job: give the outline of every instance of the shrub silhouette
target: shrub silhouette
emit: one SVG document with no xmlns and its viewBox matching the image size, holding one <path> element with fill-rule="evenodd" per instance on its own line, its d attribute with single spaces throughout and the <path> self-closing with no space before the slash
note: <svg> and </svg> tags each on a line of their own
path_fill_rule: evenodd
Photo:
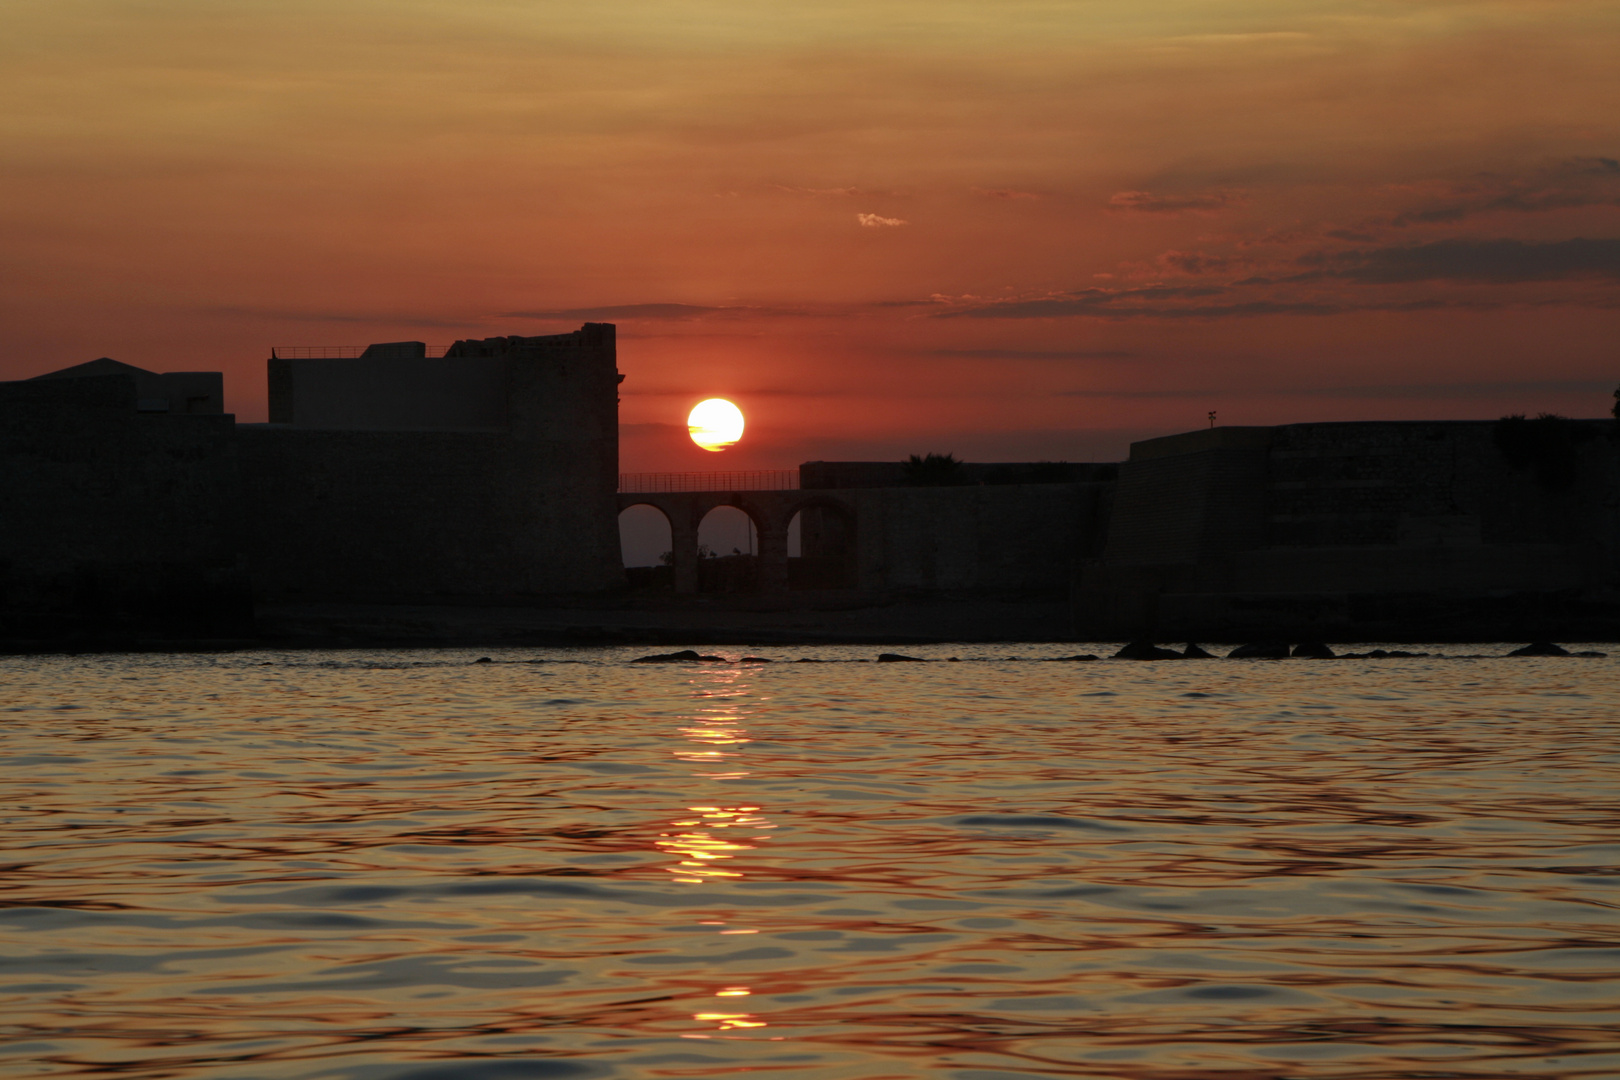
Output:
<svg viewBox="0 0 1620 1080">
<path fill-rule="evenodd" d="M 1538 483 L 1549 490 L 1562 491 L 1573 485 L 1578 475 L 1578 446 L 1595 437 L 1596 433 L 1587 426 L 1555 414 L 1543 413 L 1532 420 L 1519 413 L 1503 417 L 1494 424 L 1493 437 L 1496 446 L 1513 468 L 1533 469 Z"/>
<path fill-rule="evenodd" d="M 963 464 L 951 453 L 941 454 L 930 452 L 925 456 L 911 455 L 903 467 L 905 483 L 911 486 L 952 486 L 965 484 L 967 479 Z"/>
</svg>

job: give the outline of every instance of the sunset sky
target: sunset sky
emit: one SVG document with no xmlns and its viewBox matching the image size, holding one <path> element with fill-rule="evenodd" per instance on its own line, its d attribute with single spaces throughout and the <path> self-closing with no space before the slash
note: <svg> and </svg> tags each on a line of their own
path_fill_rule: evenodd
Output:
<svg viewBox="0 0 1620 1080">
<path fill-rule="evenodd" d="M 624 470 L 785 468 L 804 461 L 951 451 L 970 460 L 1115 460 L 1131 440 L 1203 426 L 1211 408 L 1225 424 L 1607 412 L 1620 363 L 1620 3 L 1596 2 L 1169 0 L 591 0 L 5 0 L 0 50 L 0 378 L 21 378 L 105 355 L 157 370 L 224 370 L 229 407 L 244 421 L 265 419 L 264 360 L 270 347 L 562 332 L 589 320 L 619 324 Z M 685 440 L 686 410 L 710 395 L 734 399 L 749 417 L 744 442 L 719 455 Z"/>
</svg>

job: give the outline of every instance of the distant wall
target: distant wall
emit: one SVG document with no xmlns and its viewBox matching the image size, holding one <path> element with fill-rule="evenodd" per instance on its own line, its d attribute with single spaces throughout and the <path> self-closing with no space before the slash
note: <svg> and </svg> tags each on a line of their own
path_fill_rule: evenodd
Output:
<svg viewBox="0 0 1620 1080">
<path fill-rule="evenodd" d="M 502 433 L 333 431 L 244 426 L 238 436 L 246 488 L 251 558 L 256 591 L 265 600 L 326 598 L 417 599 L 451 596 L 501 596 L 608 587 L 617 582 L 617 559 L 608 575 L 592 557 L 585 498 L 565 479 L 571 469 L 589 469 L 567 445 L 526 443 Z"/>
<path fill-rule="evenodd" d="M 1118 467 L 1115 463 L 1031 462 L 976 463 L 963 462 L 958 465 L 962 485 L 1000 485 L 1103 482 L 1116 479 Z M 811 461 L 799 466 L 800 487 L 805 489 L 834 490 L 857 488 L 885 488 L 906 486 L 906 462 Z"/>
<path fill-rule="evenodd" d="M 507 357 L 437 359 L 394 357 L 386 354 L 347 359 L 270 359 L 268 374 L 271 391 L 271 421 L 308 429 L 395 431 L 504 430 L 509 423 L 508 406 L 512 360 Z"/>
<path fill-rule="evenodd" d="M 856 509 L 860 580 L 864 587 L 958 590 L 976 589 L 1067 590 L 1083 553 L 1099 542 L 1106 525 L 1111 484 L 1094 483 L 862 489 L 839 493 Z"/>
<path fill-rule="evenodd" d="M 245 564 L 240 555 L 241 527 L 237 464 L 230 415 L 140 412 L 137 405 L 146 390 L 132 374 L 0 383 L 0 592 L 0 632 L 9 637 L 116 634 L 124 630 L 167 630 L 182 633 L 240 630 L 251 616 Z"/>
<path fill-rule="evenodd" d="M 1572 480 L 1551 485 L 1532 468 L 1514 466 L 1497 447 L 1495 422 L 1367 422 L 1208 430 L 1136 444 L 1122 469 L 1114 522 L 1103 556 L 1086 566 L 1076 600 L 1077 623 L 1090 635 L 1254 633 L 1290 625 L 1319 634 L 1397 632 L 1400 625 L 1433 624 L 1444 612 L 1501 610 L 1503 620 L 1546 603 L 1522 599 L 1613 589 L 1620 580 L 1620 459 L 1609 421 L 1570 421 Z"/>
<path fill-rule="evenodd" d="M 824 490 L 901 486 L 904 482 L 904 464 L 900 462 L 813 461 L 802 463 L 799 467 L 800 488 Z"/>
<path fill-rule="evenodd" d="M 293 424 L 244 425 L 239 429 L 251 565 L 256 593 L 263 600 L 330 598 L 393 600 L 470 599 L 603 590 L 623 583 L 617 527 L 617 376 L 613 326 L 591 323 L 575 334 L 459 343 L 443 361 L 383 356 L 350 361 L 271 361 L 271 379 L 290 377 Z M 480 431 L 449 423 L 478 411 L 502 423 Z M 300 403 L 306 390 L 316 403 L 307 424 Z"/>
<path fill-rule="evenodd" d="M 137 410 L 143 412 L 163 412 L 189 414 L 216 415 L 223 413 L 223 375 L 218 372 L 178 372 L 156 373 L 107 358 L 101 359 L 36 376 L 29 381 L 55 381 L 102 377 L 112 374 L 123 374 L 133 378 L 137 389 Z"/>
<path fill-rule="evenodd" d="M 764 591 L 783 591 L 790 585 L 786 539 L 791 519 L 801 513 L 803 558 L 838 564 L 823 567 L 805 587 L 952 591 L 991 590 L 1067 592 L 1080 559 L 1101 549 L 1111 499 L 1112 483 L 706 492 L 627 493 L 616 496 L 621 507 L 645 504 L 659 508 L 670 522 L 675 590 L 697 590 L 697 533 L 703 517 L 717 506 L 733 506 L 751 516 L 759 534 L 759 586 Z M 853 553 L 853 568 L 843 561 Z"/>
<path fill-rule="evenodd" d="M 1265 428 L 1217 428 L 1134 445 L 1131 459 L 1121 466 L 1115 513 L 1104 558 L 1116 566 L 1193 564 L 1237 550 L 1258 546 L 1264 539 L 1267 458 L 1272 431 Z"/>
</svg>

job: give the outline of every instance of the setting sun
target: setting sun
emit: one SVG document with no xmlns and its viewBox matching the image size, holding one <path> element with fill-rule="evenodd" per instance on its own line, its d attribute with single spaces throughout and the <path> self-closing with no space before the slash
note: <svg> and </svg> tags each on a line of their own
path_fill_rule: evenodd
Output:
<svg viewBox="0 0 1620 1080">
<path fill-rule="evenodd" d="M 717 452 L 727 449 L 739 440 L 744 428 L 744 419 L 741 410 L 733 403 L 724 399 L 715 398 L 702 401 L 692 409 L 688 419 L 689 433 L 694 443 L 705 450 Z"/>
</svg>

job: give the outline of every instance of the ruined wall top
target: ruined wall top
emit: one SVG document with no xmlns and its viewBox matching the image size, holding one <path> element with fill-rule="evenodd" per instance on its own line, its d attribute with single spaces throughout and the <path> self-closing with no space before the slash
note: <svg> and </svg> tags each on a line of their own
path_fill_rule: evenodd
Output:
<svg viewBox="0 0 1620 1080">
<path fill-rule="evenodd" d="M 585 323 L 580 330 L 563 334 L 532 336 L 511 335 L 480 339 L 457 340 L 445 353 L 445 358 L 523 356 L 536 355 L 558 349 L 591 348 L 612 352 L 615 345 L 616 328 L 614 324 L 602 323 Z"/>
</svg>

